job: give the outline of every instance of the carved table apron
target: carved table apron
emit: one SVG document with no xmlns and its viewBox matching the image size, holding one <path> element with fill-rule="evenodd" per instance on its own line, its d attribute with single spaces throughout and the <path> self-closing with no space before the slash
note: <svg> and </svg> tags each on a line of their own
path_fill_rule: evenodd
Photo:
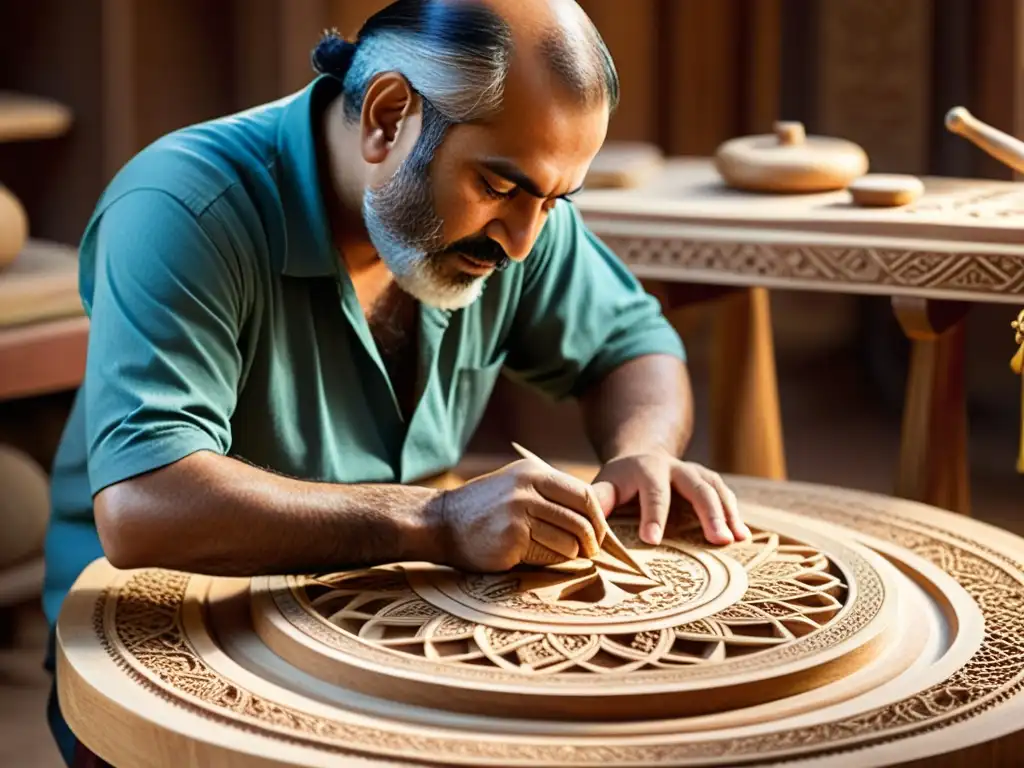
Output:
<svg viewBox="0 0 1024 768">
<path fill-rule="evenodd" d="M 755 195 L 725 188 L 709 159 L 672 159 L 664 171 L 637 189 L 587 191 L 576 199 L 586 222 L 642 280 L 668 283 L 665 300 L 678 301 L 672 288 L 682 283 L 749 289 L 730 296 L 722 308 L 713 369 L 712 440 L 713 463 L 726 471 L 782 479 L 785 473 L 766 289 L 779 288 L 889 296 L 913 348 L 906 403 L 897 494 L 964 513 L 969 512 L 963 358 L 963 319 L 969 302 L 1019 303 L 1024 286 L 1024 189 L 1011 182 L 925 178 L 925 195 L 904 208 L 872 209 L 853 206 L 846 191 L 809 195 Z"/>
<path fill-rule="evenodd" d="M 224 579 L 159 570 L 118 571 L 99 559 L 83 573 L 65 602 L 57 627 L 58 696 L 65 718 L 83 744 L 113 765 L 160 767 L 391 765 L 614 766 L 778 765 L 844 767 L 895 765 L 1006 765 L 1024 746 L 1017 732 L 1024 721 L 1024 540 L 978 521 L 910 501 L 807 484 L 731 477 L 754 539 L 726 547 L 707 546 L 691 516 L 677 513 L 658 548 L 639 543 L 636 518 L 625 511 L 610 520 L 648 576 L 603 555 L 550 568 L 473 576 L 418 562 L 320 575 Z"/>
</svg>

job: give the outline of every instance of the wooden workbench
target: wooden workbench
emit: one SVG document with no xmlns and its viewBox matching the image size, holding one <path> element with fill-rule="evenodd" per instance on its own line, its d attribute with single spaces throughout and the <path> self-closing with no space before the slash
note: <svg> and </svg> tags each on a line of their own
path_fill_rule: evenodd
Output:
<svg viewBox="0 0 1024 768">
<path fill-rule="evenodd" d="M 774 288 L 888 296 L 913 349 L 905 410 L 897 494 L 964 513 L 969 512 L 964 381 L 964 318 L 971 302 L 1021 303 L 1024 286 L 1024 188 L 1011 182 L 926 177 L 924 196 L 904 208 L 868 209 L 853 206 L 846 191 L 807 195 L 765 195 L 735 191 L 724 186 L 708 158 L 681 158 L 668 161 L 662 171 L 634 189 L 586 191 L 576 199 L 587 224 L 643 279 L 674 287 L 700 285 L 711 289 L 739 288 L 727 294 L 719 320 L 712 380 L 712 456 L 723 471 L 779 478 L 786 476 L 766 289 Z M 1015 350 L 1012 331 L 1007 328 L 1007 360 Z M 666 291 L 670 304 L 680 292 Z"/>
</svg>

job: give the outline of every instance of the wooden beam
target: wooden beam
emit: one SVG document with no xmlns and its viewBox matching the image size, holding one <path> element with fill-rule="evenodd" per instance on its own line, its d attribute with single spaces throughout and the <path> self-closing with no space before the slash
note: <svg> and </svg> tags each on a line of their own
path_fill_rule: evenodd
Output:
<svg viewBox="0 0 1024 768">
<path fill-rule="evenodd" d="M 745 65 L 740 84 L 740 92 L 743 100 L 741 104 L 741 131 L 750 134 L 771 132 L 772 124 L 781 117 L 782 60 L 782 0 L 743 0 L 741 33 L 742 37 L 741 49 Z"/>
<path fill-rule="evenodd" d="M 1024 29 L 1024 0 L 975 0 L 974 7 L 976 16 L 975 33 L 976 102 L 975 113 L 978 118 L 1011 135 L 1024 138 Z M 977 175 L 994 178 L 1021 178 L 1004 165 L 978 150 L 977 154 Z"/>
<path fill-rule="evenodd" d="M 310 63 L 310 55 L 324 29 L 330 26 L 330 10 L 328 0 L 282 0 L 280 7 L 280 32 L 279 36 L 281 91 L 281 96 L 303 88 L 315 75 Z"/>
<path fill-rule="evenodd" d="M 663 0 L 659 47 L 662 55 L 660 100 L 663 108 L 661 143 L 667 152 L 677 155 L 710 155 L 723 140 L 738 134 L 740 129 L 741 75 L 741 0 Z"/>
<path fill-rule="evenodd" d="M 783 119 L 804 122 L 809 132 L 818 132 L 818 112 L 817 95 L 819 46 L 818 33 L 818 14 L 821 7 L 818 0 L 786 0 L 781 9 L 780 32 L 781 45 L 780 58 L 781 81 L 780 86 L 780 114 Z"/>
<path fill-rule="evenodd" d="M 619 75 L 621 90 L 620 104 L 609 125 L 608 140 L 639 141 L 656 142 L 658 137 L 658 110 L 663 106 L 658 99 L 658 44 L 660 8 L 657 0 L 631 0 L 628 13 L 623 12 L 622 0 L 580 0 L 580 5 L 597 27 L 613 58 Z"/>
<path fill-rule="evenodd" d="M 825 134 L 843 137 L 861 145 L 870 157 L 871 171 L 920 174 L 927 170 L 931 86 L 932 0 L 842 0 L 838 2 L 821 3 L 819 10 L 819 33 L 818 130 Z"/>
<path fill-rule="evenodd" d="M 103 141 L 102 151 L 104 176 L 108 181 L 135 152 L 139 144 L 138 113 L 136 71 L 136 14 L 137 4 L 135 0 L 102 0 L 102 63 Z"/>
<path fill-rule="evenodd" d="M 329 0 L 328 13 L 330 25 L 336 27 L 343 36 L 354 37 L 365 20 L 388 4 L 392 0 Z"/>
</svg>

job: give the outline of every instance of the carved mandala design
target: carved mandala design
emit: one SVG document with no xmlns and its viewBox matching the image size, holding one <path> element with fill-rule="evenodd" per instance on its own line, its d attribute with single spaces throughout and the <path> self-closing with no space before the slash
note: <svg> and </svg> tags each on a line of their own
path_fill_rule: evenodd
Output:
<svg viewBox="0 0 1024 768">
<path fill-rule="evenodd" d="M 561 619 L 580 617 L 591 619 L 617 618 L 623 616 L 638 617 L 677 609 L 687 605 L 707 588 L 707 577 L 699 562 L 684 555 L 650 557 L 645 553 L 638 556 L 651 572 L 652 577 L 635 573 L 599 552 L 598 559 L 584 561 L 579 568 L 567 572 L 550 569 L 529 574 L 516 574 L 496 578 L 487 575 L 473 574 L 460 577 L 457 587 L 462 594 L 487 607 Z"/>
<path fill-rule="evenodd" d="M 608 557 L 561 570 L 540 569 L 508 574 L 460 576 L 454 583 L 480 612 L 478 621 L 468 620 L 430 602 L 431 591 L 420 585 L 426 580 L 385 568 L 316 577 L 297 588 L 299 599 L 344 635 L 399 653 L 449 665 L 492 666 L 497 669 L 530 674 L 584 673 L 603 675 L 717 663 L 782 646 L 823 628 L 842 611 L 848 590 L 835 566 L 817 549 L 769 532 L 757 532 L 752 541 L 728 548 L 726 556 L 734 558 L 746 574 L 746 589 L 740 600 L 707 617 L 690 616 L 686 608 L 705 592 L 709 579 L 702 563 L 670 544 L 640 550 L 635 525 L 615 529 L 636 559 L 647 566 L 654 579 L 635 573 Z M 627 625 L 606 631 L 576 632 L 571 622 L 562 629 L 505 629 L 488 623 L 488 608 L 560 620 L 601 615 L 609 619 L 641 619 L 668 614 L 679 618 L 667 626 Z M 430 570 L 438 581 L 451 571 Z M 308 631 L 308 621 L 296 625 Z"/>
<path fill-rule="evenodd" d="M 985 638 L 980 649 L 945 681 L 885 706 L 829 722 L 726 739 L 649 740 L 629 745 L 574 740 L 537 742 L 526 739 L 475 739 L 472 734 L 418 732 L 315 716 L 257 695 L 220 676 L 195 650 L 185 633 L 182 612 L 190 577 L 185 574 L 155 570 L 136 572 L 98 597 L 95 604 L 95 631 L 106 652 L 137 684 L 178 705 L 228 725 L 341 754 L 379 754 L 381 750 L 444 760 L 586 764 L 616 763 L 673 764 L 712 758 L 736 761 L 776 760 L 796 749 L 804 759 L 906 738 L 980 715 L 1003 700 L 1020 693 L 1024 676 L 1024 565 L 978 542 L 872 505 L 870 496 L 804 488 L 798 491 L 771 484 L 736 484 L 740 497 L 845 526 L 898 545 L 949 573 L 975 601 L 985 620 Z"/>
</svg>

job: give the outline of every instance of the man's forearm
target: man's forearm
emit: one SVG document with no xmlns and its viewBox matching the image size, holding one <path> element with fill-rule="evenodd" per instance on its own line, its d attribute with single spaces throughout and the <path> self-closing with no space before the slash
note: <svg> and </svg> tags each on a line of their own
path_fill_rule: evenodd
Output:
<svg viewBox="0 0 1024 768">
<path fill-rule="evenodd" d="M 107 557 L 118 568 L 155 567 L 226 576 L 249 576 L 271 573 L 316 572 L 407 560 L 443 560 L 439 492 L 426 488 L 396 485 L 337 485 L 302 481 L 280 476 L 227 457 L 200 452 L 155 472 L 110 487 L 97 496 L 95 503 L 97 524 Z"/>
<path fill-rule="evenodd" d="M 676 358 L 666 355 L 649 355 L 634 359 L 616 368 L 592 386 L 581 398 L 581 406 L 588 436 L 602 463 L 618 457 L 660 450 L 680 458 L 690 443 L 693 427 L 693 408 L 690 381 L 685 364 Z"/>
</svg>

